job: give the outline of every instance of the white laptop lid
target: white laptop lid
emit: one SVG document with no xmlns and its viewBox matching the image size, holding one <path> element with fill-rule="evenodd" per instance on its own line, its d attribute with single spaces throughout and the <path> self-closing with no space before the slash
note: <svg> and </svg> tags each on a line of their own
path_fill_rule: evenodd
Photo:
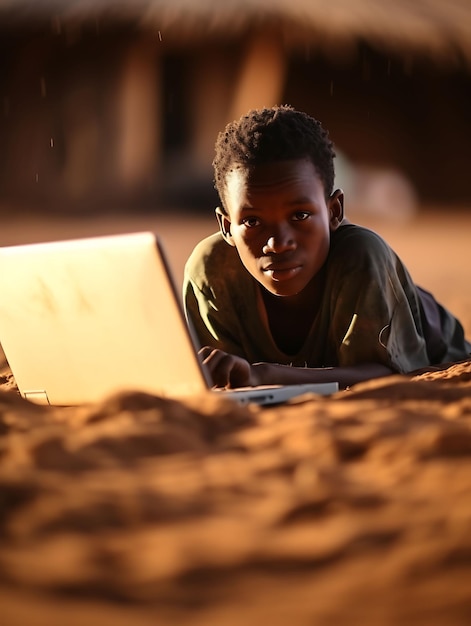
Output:
<svg viewBox="0 0 471 626">
<path fill-rule="evenodd" d="M 0 248 L 0 341 L 21 394 L 34 401 L 65 405 L 93 402 L 119 390 L 141 390 L 161 395 L 181 396 L 199 392 L 209 388 L 188 333 L 177 296 L 155 235 L 149 232 L 127 234 Z"/>
</svg>

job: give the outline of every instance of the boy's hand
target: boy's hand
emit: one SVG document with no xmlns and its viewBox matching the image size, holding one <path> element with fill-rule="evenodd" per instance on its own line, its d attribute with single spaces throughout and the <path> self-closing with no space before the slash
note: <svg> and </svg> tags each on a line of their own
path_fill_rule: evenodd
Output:
<svg viewBox="0 0 471 626">
<path fill-rule="evenodd" d="M 255 374 L 251 365 L 244 359 L 210 347 L 203 347 L 198 353 L 204 365 L 208 367 L 214 384 L 217 387 L 233 388 L 238 387 L 253 386 L 259 383 L 255 379 Z"/>
</svg>

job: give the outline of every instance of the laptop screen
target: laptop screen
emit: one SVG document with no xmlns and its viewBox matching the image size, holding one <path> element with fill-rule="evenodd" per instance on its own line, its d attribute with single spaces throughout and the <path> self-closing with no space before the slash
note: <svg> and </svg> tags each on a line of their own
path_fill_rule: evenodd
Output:
<svg viewBox="0 0 471 626">
<path fill-rule="evenodd" d="M 180 304 L 159 243 L 153 233 L 141 232 L 128 234 L 0 248 L 0 341 L 22 396 L 53 404 L 76 404 L 95 401 L 117 391 L 136 389 L 166 395 L 179 396 L 200 392 L 208 387 L 189 335 Z"/>
</svg>

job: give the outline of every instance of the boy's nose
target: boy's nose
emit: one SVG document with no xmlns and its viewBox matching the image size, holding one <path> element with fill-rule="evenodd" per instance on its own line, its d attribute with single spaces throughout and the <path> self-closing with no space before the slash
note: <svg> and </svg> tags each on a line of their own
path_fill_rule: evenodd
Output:
<svg viewBox="0 0 471 626">
<path fill-rule="evenodd" d="M 277 233 L 270 236 L 267 240 L 262 250 L 264 254 L 268 254 L 279 253 L 294 249 L 295 247 L 295 242 L 290 229 L 280 229 Z"/>
</svg>

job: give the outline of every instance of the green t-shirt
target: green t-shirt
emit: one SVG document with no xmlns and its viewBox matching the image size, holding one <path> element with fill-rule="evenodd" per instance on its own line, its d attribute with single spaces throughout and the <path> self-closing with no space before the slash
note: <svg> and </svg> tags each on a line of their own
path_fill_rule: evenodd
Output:
<svg viewBox="0 0 471 626">
<path fill-rule="evenodd" d="M 381 363 L 398 372 L 408 372 L 439 361 L 443 362 L 466 358 L 471 348 L 464 339 L 462 325 L 445 309 L 437 304 L 440 339 L 443 348 L 438 358 L 431 359 L 427 351 L 424 315 L 420 294 L 403 263 L 383 239 L 373 231 L 351 224 L 345 224 L 332 233 L 329 254 L 322 271 L 324 284 L 321 300 L 304 343 L 296 354 L 284 354 L 276 344 L 270 331 L 261 297 L 261 287 L 241 263 L 236 249 L 225 242 L 219 233 L 209 236 L 197 245 L 186 264 L 183 288 L 183 297 L 187 318 L 195 333 L 200 346 L 208 345 L 242 357 L 251 362 L 268 362 L 309 367 L 347 366 L 363 363 Z"/>
</svg>

